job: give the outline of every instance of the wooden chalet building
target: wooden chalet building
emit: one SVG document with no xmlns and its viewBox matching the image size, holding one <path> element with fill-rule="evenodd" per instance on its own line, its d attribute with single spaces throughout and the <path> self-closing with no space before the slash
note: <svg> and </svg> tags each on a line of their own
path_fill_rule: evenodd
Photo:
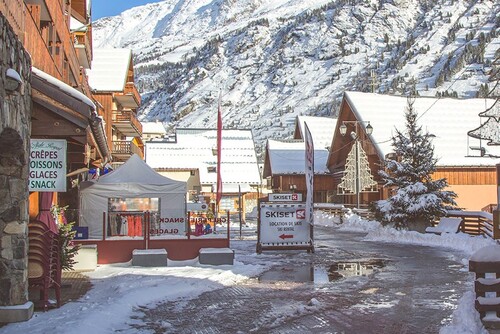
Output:
<svg viewBox="0 0 500 334">
<path fill-rule="evenodd" d="M 275 140 L 269 139 L 266 144 L 266 149 L 263 173 L 263 178 L 268 180 L 268 185 L 273 193 L 287 193 L 294 192 L 301 193 L 304 199 L 306 194 L 305 163 L 304 123 L 306 123 L 311 133 L 313 139 L 314 151 L 314 202 L 319 203 L 335 202 L 335 185 L 333 176 L 326 165 L 333 132 L 337 123 L 337 119 L 325 117 L 299 116 L 296 118 L 294 139 L 290 140 Z"/>
<path fill-rule="evenodd" d="M 142 139 L 142 126 L 137 117 L 137 111 L 142 101 L 134 82 L 134 70 L 131 50 L 125 49 L 95 49 L 91 69 L 88 70 L 89 84 L 92 90 L 92 96 L 104 110 L 103 115 L 106 126 L 106 133 L 114 164 L 119 165 L 126 161 L 134 154 L 144 158 L 144 147 Z"/>
<path fill-rule="evenodd" d="M 488 146 L 486 142 L 468 136 L 468 132 L 480 125 L 479 114 L 493 104 L 494 100 L 484 99 L 461 99 L 417 97 L 413 105 L 419 116 L 417 123 L 424 131 L 433 135 L 434 157 L 438 159 L 433 178 L 447 178 L 450 188 L 458 194 L 457 205 L 463 209 L 476 211 L 497 203 L 497 181 L 496 166 L 500 161 L 500 146 Z M 378 185 L 372 188 L 373 192 L 360 192 L 360 206 L 367 206 L 371 201 L 387 198 L 389 192 L 382 185 L 378 172 L 384 165 L 385 158 L 394 154 L 391 140 L 396 128 L 404 132 L 406 127 L 404 115 L 407 105 L 407 98 L 403 97 L 356 92 L 345 92 L 327 163 L 331 173 L 342 176 L 338 180 L 336 186 L 341 182 L 348 164 L 348 155 L 355 142 L 350 132 L 357 132 L 357 138 L 368 162 L 365 170 Z M 356 204 L 356 194 L 343 194 L 343 203 Z M 341 136 L 340 127 L 344 124 L 347 128 L 347 135 Z M 373 131 L 369 136 L 365 130 L 369 122 Z"/>
<path fill-rule="evenodd" d="M 142 132 L 142 138 L 143 142 L 154 139 L 161 139 L 166 137 L 167 133 L 165 128 L 161 121 L 154 121 L 152 122 L 141 122 L 143 131 Z"/>
<path fill-rule="evenodd" d="M 215 201 L 217 182 L 217 129 L 191 129 L 185 128 L 176 130 L 175 135 L 167 138 L 155 139 L 146 142 L 146 163 L 162 175 L 175 180 L 187 182 L 188 200 L 195 201 L 202 196 L 207 204 Z M 224 212 L 228 209 L 232 214 L 239 211 L 239 195 L 243 196 L 241 206 L 244 214 L 255 206 L 260 193 L 262 184 L 255 149 L 252 132 L 248 129 L 223 129 L 222 134 L 221 171 L 222 185 L 222 197 L 219 209 Z"/>
<path fill-rule="evenodd" d="M 13 138 L 6 142 L 19 154 L 13 159 L 4 159 L 0 172 L 3 182 L 2 190 L 12 188 L 3 194 L 5 203 L 11 203 L 9 218 L 3 216 L 0 220 L 0 238 L 2 242 L 2 253 L 0 260 L 3 269 L 0 274 L 0 322 L 6 322 L 27 320 L 32 314 L 32 304 L 22 302 L 27 299 L 27 223 L 40 213 L 39 192 L 55 194 L 53 202 L 76 210 L 78 204 L 76 188 L 71 181 L 90 166 L 101 167 L 112 159 L 102 121 L 102 112 L 92 98 L 85 71 L 90 66 L 92 57 L 92 36 L 90 10 L 90 0 L 1 0 L 0 5 L 0 16 L 2 35 L 0 40 L 2 81 L 7 77 L 8 86 L 1 85 L 0 90 L 9 89 L 8 96 L 2 96 L 3 103 L 11 107 L 1 109 L 0 138 Z M 38 145 L 51 145 L 55 142 L 63 143 L 65 159 L 61 166 L 64 172 L 58 176 L 63 182 L 58 192 L 31 186 L 32 175 L 29 171 L 34 157 L 30 154 L 33 150 L 33 143 L 43 143 Z M 20 88 L 13 88 L 11 79 L 20 83 Z M 27 138 L 19 137 L 14 132 L 30 134 Z M 25 111 L 25 118 L 22 122 L 21 111 Z M 56 184 L 51 182 L 39 182 L 48 185 Z M 2 149 L 2 156 L 9 151 Z M 16 181 L 20 175 L 23 182 Z M 21 143 L 14 138 L 22 138 Z M 42 175 L 55 175 L 48 172 Z M 26 101 L 21 104 L 18 99 Z M 28 193 L 27 180 L 30 186 Z"/>
</svg>

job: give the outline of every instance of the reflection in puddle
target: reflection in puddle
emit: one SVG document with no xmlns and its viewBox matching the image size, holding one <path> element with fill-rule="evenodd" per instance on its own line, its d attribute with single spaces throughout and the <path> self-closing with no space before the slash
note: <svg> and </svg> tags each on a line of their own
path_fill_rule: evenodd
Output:
<svg viewBox="0 0 500 334">
<path fill-rule="evenodd" d="M 365 294 L 374 294 L 378 292 L 379 290 L 379 288 L 368 288 L 370 289 L 365 289 L 360 291 L 360 293 Z"/>
<path fill-rule="evenodd" d="M 373 274 L 374 271 L 381 268 L 385 266 L 384 260 L 378 259 L 373 259 L 369 260 L 348 262 L 338 262 L 331 265 L 328 271 L 328 276 L 330 281 L 332 281 L 347 277 L 356 276 L 367 276 Z"/>
<path fill-rule="evenodd" d="M 380 259 L 368 259 L 370 260 L 352 261 L 342 261 L 334 263 L 328 267 L 308 264 L 293 267 L 285 266 L 276 267 L 262 274 L 257 280 L 262 283 L 270 283 L 277 284 L 287 282 L 313 282 L 317 284 L 323 284 L 339 280 L 346 277 L 357 276 L 368 276 L 372 274 L 377 270 L 385 266 L 385 261 Z"/>
</svg>

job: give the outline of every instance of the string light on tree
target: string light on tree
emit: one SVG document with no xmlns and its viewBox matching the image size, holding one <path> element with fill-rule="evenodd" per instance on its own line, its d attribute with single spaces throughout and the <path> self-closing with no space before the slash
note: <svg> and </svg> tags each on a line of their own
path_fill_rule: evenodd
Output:
<svg viewBox="0 0 500 334">
<path fill-rule="evenodd" d="M 363 149 L 359 140 L 358 124 L 367 123 L 365 130 L 367 135 L 371 135 L 373 128 L 369 122 L 359 121 L 343 121 L 342 125 L 338 128 L 343 137 L 347 134 L 347 124 L 354 124 L 354 130 L 350 134 L 354 142 L 352 148 L 347 157 L 344 175 L 340 183 L 337 188 L 339 194 L 352 194 L 356 195 L 356 207 L 359 208 L 360 202 L 360 193 L 363 192 L 376 191 L 377 187 L 377 182 L 373 180 L 371 173 L 367 156 Z"/>
</svg>

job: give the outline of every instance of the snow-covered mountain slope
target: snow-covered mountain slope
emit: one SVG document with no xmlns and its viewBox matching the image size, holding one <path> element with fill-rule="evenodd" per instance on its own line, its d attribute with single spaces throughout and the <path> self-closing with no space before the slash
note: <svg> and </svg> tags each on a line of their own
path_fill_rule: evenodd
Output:
<svg viewBox="0 0 500 334">
<path fill-rule="evenodd" d="M 349 90 L 408 95 L 414 89 L 421 95 L 434 96 L 442 94 L 464 97 L 483 96 L 487 90 L 488 71 L 500 45 L 500 3 L 495 0 L 204 0 L 167 0 L 130 9 L 117 16 L 100 19 L 93 23 L 94 48 L 115 47 L 132 48 L 134 55 L 136 82 L 143 98 L 140 117 L 146 120 L 161 120 L 169 127 L 215 127 L 218 96 L 221 90 L 224 128 L 252 128 L 260 150 L 266 138 L 290 138 L 296 115 L 336 116 L 343 92 Z"/>
</svg>

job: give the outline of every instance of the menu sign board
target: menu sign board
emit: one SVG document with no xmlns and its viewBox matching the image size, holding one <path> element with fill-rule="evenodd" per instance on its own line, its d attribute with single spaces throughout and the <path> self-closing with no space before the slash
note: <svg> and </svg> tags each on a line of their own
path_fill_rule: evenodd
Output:
<svg viewBox="0 0 500 334">
<path fill-rule="evenodd" d="M 66 140 L 54 139 L 31 139 L 31 144 L 29 168 L 29 191 L 52 192 L 65 192 L 67 188 L 66 183 L 66 151 L 67 144 Z"/>
</svg>

